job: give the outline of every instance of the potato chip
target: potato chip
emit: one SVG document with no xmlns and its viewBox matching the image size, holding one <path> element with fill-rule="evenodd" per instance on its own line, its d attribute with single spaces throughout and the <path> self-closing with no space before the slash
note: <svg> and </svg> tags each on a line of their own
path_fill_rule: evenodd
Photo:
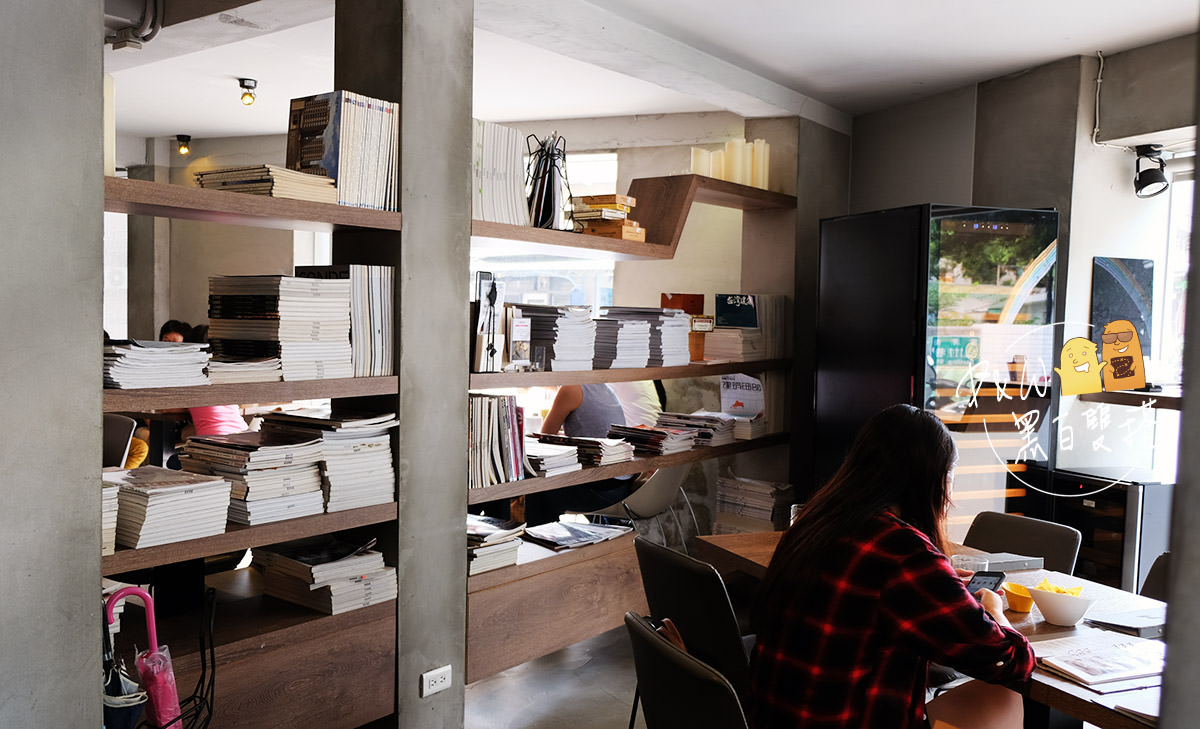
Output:
<svg viewBox="0 0 1200 729">
<path fill-rule="evenodd" d="M 1046 577 L 1040 583 L 1033 588 L 1040 590 L 1079 597 L 1082 591 L 1082 586 L 1079 586 L 1067 588 L 1052 584 Z"/>
</svg>

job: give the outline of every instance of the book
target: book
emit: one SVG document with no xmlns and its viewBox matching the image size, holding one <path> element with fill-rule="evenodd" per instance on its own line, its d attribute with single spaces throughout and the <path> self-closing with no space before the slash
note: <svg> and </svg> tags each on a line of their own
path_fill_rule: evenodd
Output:
<svg viewBox="0 0 1200 729">
<path fill-rule="evenodd" d="M 568 522 L 552 522 L 526 528 L 524 538 L 558 551 L 597 543 L 618 537 L 631 531 L 631 527 L 626 526 Z"/>
<path fill-rule="evenodd" d="M 1156 676 L 1162 673 L 1164 665 L 1165 643 L 1092 628 L 1084 628 L 1067 637 L 1034 642 L 1033 645 L 1040 667 L 1086 686 L 1115 683 Z"/>
<path fill-rule="evenodd" d="M 394 291 L 395 267 L 352 264 L 319 266 L 295 266 L 295 275 L 302 278 L 341 279 L 350 281 L 350 329 L 351 357 L 354 377 L 388 376 L 394 373 L 393 352 Z"/>
<path fill-rule="evenodd" d="M 202 188 L 337 204 L 338 196 L 335 181 L 329 177 L 307 174 L 270 164 L 213 169 L 195 173 L 197 184 Z"/>
<path fill-rule="evenodd" d="M 525 524 L 500 518 L 468 513 L 466 517 L 466 531 L 469 546 L 479 546 L 495 544 L 517 538 L 524 533 Z"/>
<path fill-rule="evenodd" d="M 627 195 L 617 194 L 609 194 L 578 196 L 572 198 L 574 203 L 590 206 L 622 205 L 631 208 L 636 206 L 636 198 Z"/>
</svg>

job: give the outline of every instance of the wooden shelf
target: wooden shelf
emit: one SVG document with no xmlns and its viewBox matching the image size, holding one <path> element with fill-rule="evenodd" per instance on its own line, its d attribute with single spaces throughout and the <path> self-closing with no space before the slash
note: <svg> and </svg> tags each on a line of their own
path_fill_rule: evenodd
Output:
<svg viewBox="0 0 1200 729">
<path fill-rule="evenodd" d="M 671 259 L 674 249 L 657 243 L 630 241 L 577 233 L 474 220 L 472 224 L 472 254 L 477 255 L 503 255 L 507 256 L 527 254 L 556 255 L 573 258 L 593 258 L 609 260 L 654 260 Z"/>
<path fill-rule="evenodd" d="M 102 557 L 102 574 L 106 576 L 194 559 L 357 527 L 393 521 L 398 517 L 397 503 L 391 503 L 274 522 L 257 526 L 228 525 L 224 534 L 138 549 L 118 548 L 116 552 Z"/>
<path fill-rule="evenodd" d="M 630 475 L 665 467 L 690 463 L 790 443 L 790 435 L 785 433 L 767 435 L 757 439 L 740 441 L 723 446 L 694 448 L 688 451 L 662 456 L 651 456 L 635 457 L 634 461 L 595 467 L 586 467 L 579 471 L 548 477 L 534 477 L 487 487 L 468 490 L 468 503 L 473 504 L 555 489 L 619 476 Z"/>
<path fill-rule="evenodd" d="M 1162 392 L 1124 391 L 1093 393 L 1087 393 L 1079 395 L 1079 400 L 1083 402 L 1092 402 L 1137 407 L 1148 407 L 1158 409 L 1181 410 L 1182 406 L 1182 397 L 1181 386 L 1164 387 Z"/>
<path fill-rule="evenodd" d="M 673 257 L 692 204 L 697 202 L 747 211 L 780 210 L 796 210 L 797 197 L 693 174 L 661 177 L 636 179 L 632 181 L 628 194 L 636 198 L 635 217 L 647 231 L 647 244 L 653 243 L 670 249 L 669 257 Z"/>
<path fill-rule="evenodd" d="M 618 537 L 601 542 L 580 547 L 562 550 L 545 557 L 492 570 L 468 577 L 467 592 L 470 594 L 579 563 L 591 559 L 607 556 L 632 547 L 632 541 L 637 533 L 628 533 Z"/>
<path fill-rule="evenodd" d="M 180 387 L 135 389 L 103 389 L 102 412 L 148 412 L 154 410 L 188 407 L 201 407 L 215 405 L 282 402 L 306 399 L 351 397 L 398 394 L 398 376 L 377 377 L 207 385 Z"/>
<path fill-rule="evenodd" d="M 782 370 L 792 367 L 791 358 L 739 362 L 725 362 L 714 364 L 693 364 L 671 367 L 628 368 L 601 370 L 496 373 L 478 373 L 470 375 L 469 385 L 471 389 L 481 389 L 511 387 L 526 387 L 635 381 L 661 379 L 673 379 L 712 376 L 737 373 L 752 374 L 772 370 Z"/>
<path fill-rule="evenodd" d="M 289 199 L 203 189 L 194 187 L 112 177 L 105 177 L 105 210 L 111 212 L 257 227 L 325 232 L 341 229 L 378 229 L 399 231 L 401 227 L 401 213 Z"/>
</svg>

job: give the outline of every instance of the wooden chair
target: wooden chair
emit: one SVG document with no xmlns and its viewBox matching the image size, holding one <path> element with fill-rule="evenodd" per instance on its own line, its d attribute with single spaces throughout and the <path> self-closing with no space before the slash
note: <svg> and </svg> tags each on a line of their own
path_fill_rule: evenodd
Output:
<svg viewBox="0 0 1200 729">
<path fill-rule="evenodd" d="M 1079 530 L 1069 526 L 1024 516 L 985 511 L 976 516 L 963 540 L 963 545 L 987 552 L 1006 552 L 1043 558 L 1045 569 L 1071 574 L 1074 569 L 1082 538 Z"/>
<path fill-rule="evenodd" d="M 687 650 L 680 649 L 657 631 L 646 618 L 628 611 L 624 618 L 632 645 L 635 667 L 647 729 L 747 729 L 747 722 L 737 693 L 725 676 Z"/>
</svg>

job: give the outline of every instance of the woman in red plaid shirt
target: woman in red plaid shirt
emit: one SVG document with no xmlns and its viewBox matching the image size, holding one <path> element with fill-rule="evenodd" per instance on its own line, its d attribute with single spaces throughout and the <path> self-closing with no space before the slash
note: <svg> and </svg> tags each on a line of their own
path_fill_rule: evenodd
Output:
<svg viewBox="0 0 1200 729">
<path fill-rule="evenodd" d="M 948 431 L 934 415 L 906 405 L 895 405 L 874 416 L 861 430 L 840 470 L 812 498 L 776 548 L 757 604 L 757 643 L 751 656 L 751 725 L 757 729 L 786 727 L 871 729 L 1021 727 L 1021 696 L 999 684 L 1025 681 L 1035 666 L 1030 644 L 1004 618 L 1001 596 L 986 589 L 971 595 L 945 555 L 942 524 L 949 505 L 956 449 Z M 979 679 L 950 690 L 925 705 L 926 670 L 931 659 Z"/>
</svg>

